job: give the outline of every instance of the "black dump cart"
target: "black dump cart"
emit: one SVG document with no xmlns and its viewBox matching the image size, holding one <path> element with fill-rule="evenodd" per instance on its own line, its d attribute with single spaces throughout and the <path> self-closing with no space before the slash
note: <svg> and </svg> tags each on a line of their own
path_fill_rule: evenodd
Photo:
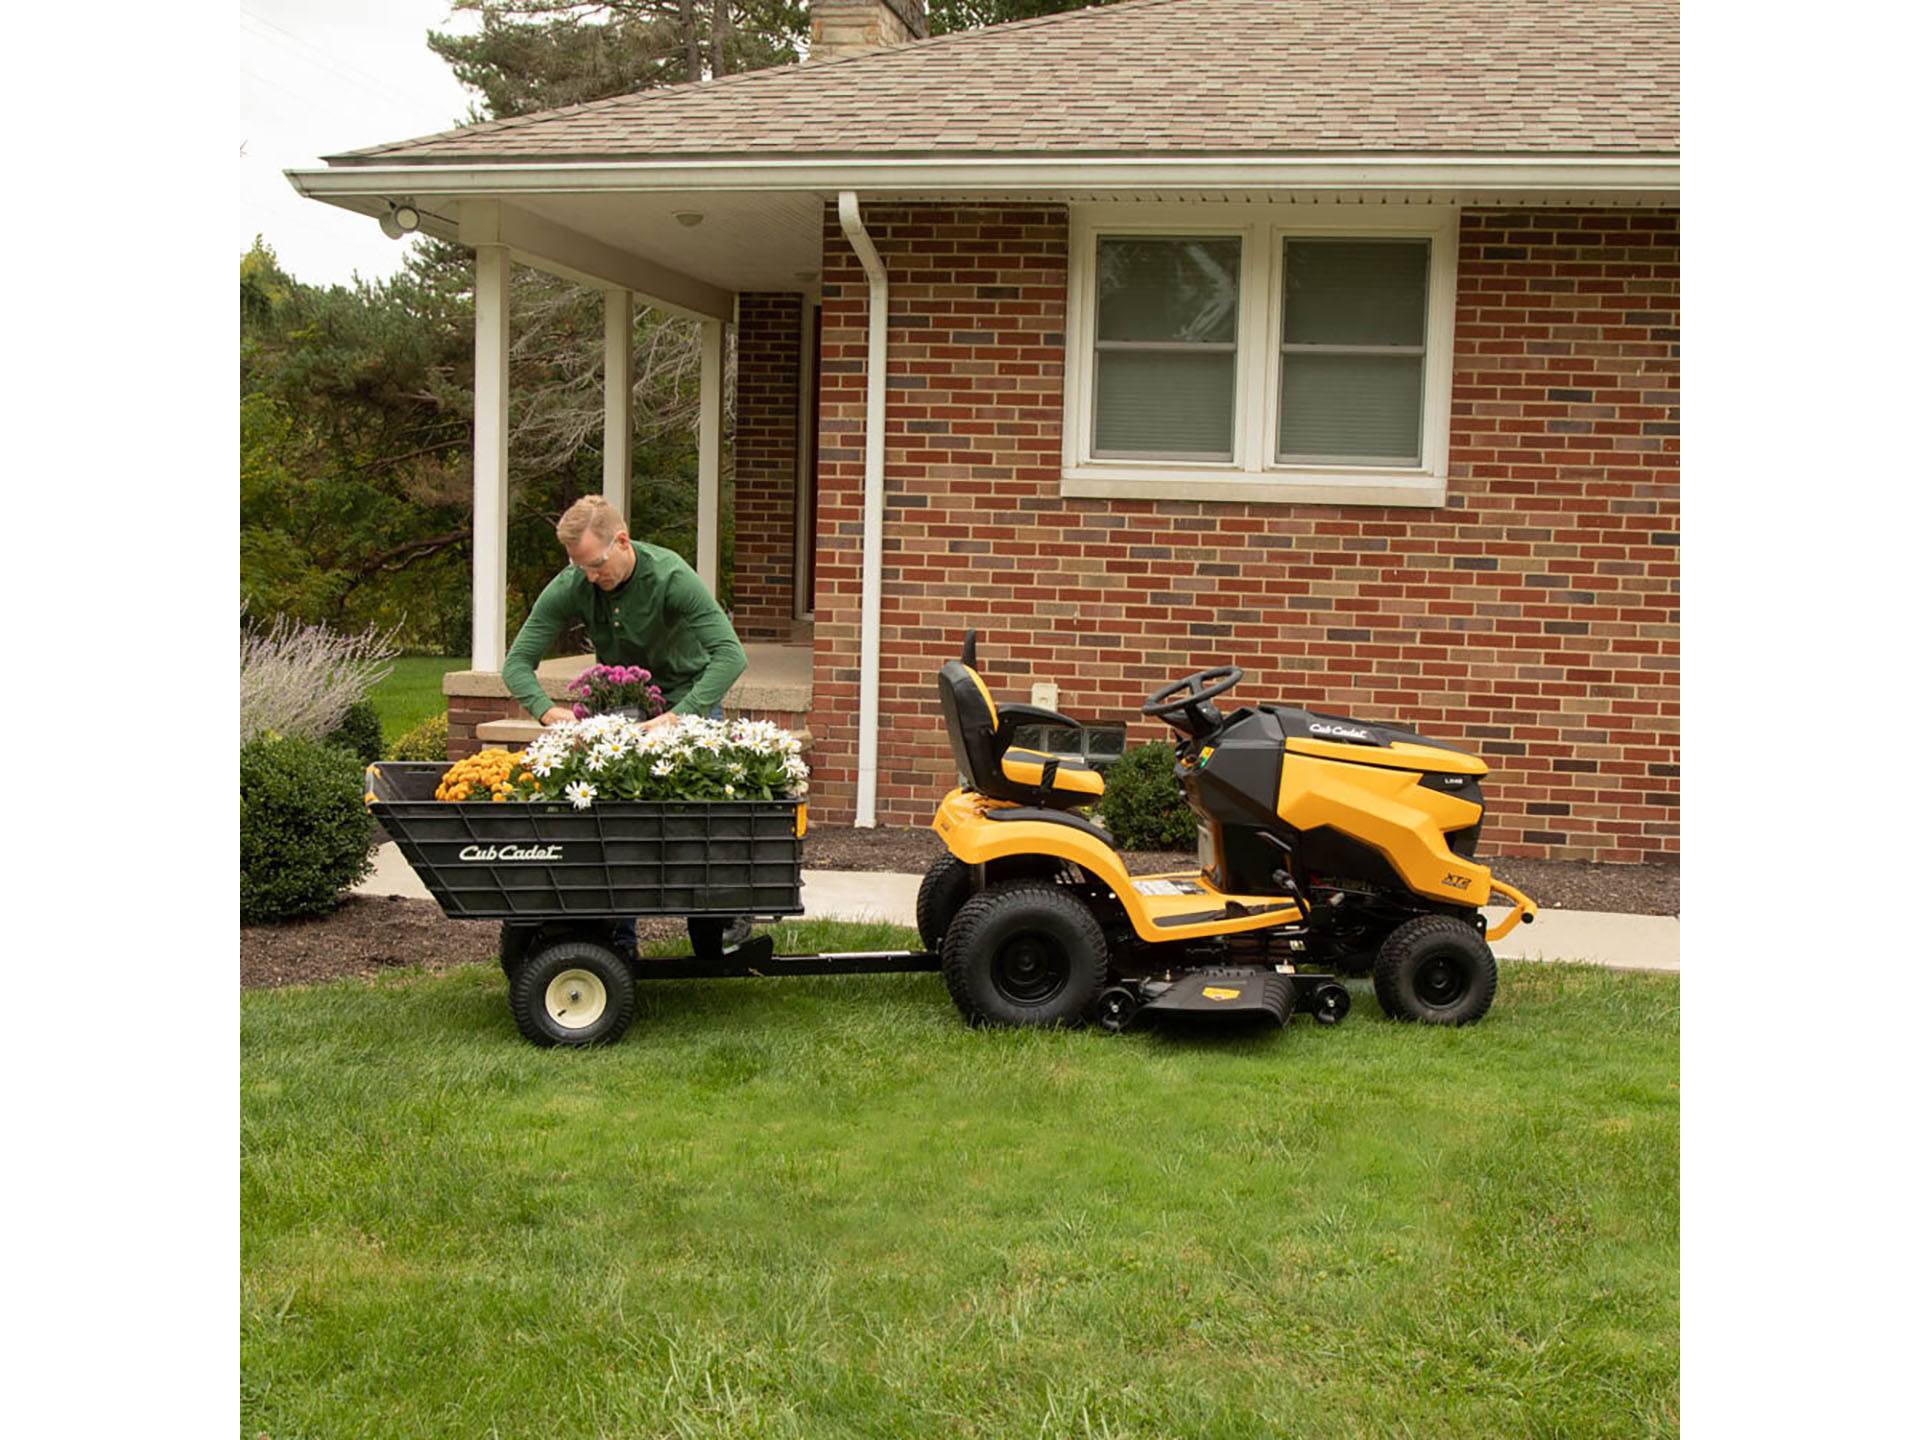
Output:
<svg viewBox="0 0 1920 1440">
<path fill-rule="evenodd" d="M 805 802 L 791 799 L 702 802 L 598 802 L 583 810 L 564 803 L 441 801 L 433 797 L 449 763 L 381 761 L 368 768 L 367 805 L 449 918 L 501 922 L 501 955 L 516 1025 L 529 1040 L 542 1045 L 604 1044 L 620 1037 L 633 1017 L 636 980 L 662 978 L 902 972 L 938 969 L 938 956 L 920 950 L 776 956 L 771 936 L 750 934 L 750 921 L 800 915 Z M 616 940 L 619 923 L 638 917 L 686 917 L 693 956 L 642 960 Z"/>
</svg>

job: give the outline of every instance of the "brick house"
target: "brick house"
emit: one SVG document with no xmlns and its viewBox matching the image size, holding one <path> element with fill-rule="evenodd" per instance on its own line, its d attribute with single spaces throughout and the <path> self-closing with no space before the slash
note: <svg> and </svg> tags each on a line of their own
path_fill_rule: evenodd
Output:
<svg viewBox="0 0 1920 1440">
<path fill-rule="evenodd" d="M 1444 0 L 1358 7 L 1347 0 L 1144 0 L 928 40 L 922 0 L 817 0 L 807 63 L 642 93 L 360 151 L 289 176 L 304 194 L 471 244 L 478 272 L 474 673 L 449 679 L 451 713 L 473 738 L 511 739 L 514 707 L 502 698 L 506 267 L 521 262 L 591 281 L 608 292 L 608 492 L 625 496 L 632 297 L 700 319 L 706 341 L 699 568 L 717 573 L 724 326 L 735 327 L 734 614 L 751 662 L 729 705 L 807 727 L 819 820 L 923 824 L 953 776 L 931 674 L 977 626 L 989 680 L 1088 721 L 1096 751 L 1164 733 L 1136 711 L 1146 692 L 1180 673 L 1227 661 L 1247 668 L 1237 695 L 1405 724 L 1490 759 L 1489 853 L 1667 862 L 1678 859 L 1678 18 L 1673 0 Z"/>
</svg>

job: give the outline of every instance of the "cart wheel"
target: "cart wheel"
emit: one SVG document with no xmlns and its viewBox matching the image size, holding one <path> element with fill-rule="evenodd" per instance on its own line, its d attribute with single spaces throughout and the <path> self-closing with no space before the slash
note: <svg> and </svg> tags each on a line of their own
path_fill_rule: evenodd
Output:
<svg viewBox="0 0 1920 1440">
<path fill-rule="evenodd" d="M 1471 925 L 1449 916 L 1428 915 L 1406 922 L 1391 932 L 1380 949 L 1374 972 L 1375 992 L 1382 1009 L 1390 1018 L 1457 1026 L 1476 1022 L 1489 1010 L 1497 987 L 1497 968 L 1493 954 L 1482 935 Z"/>
<path fill-rule="evenodd" d="M 917 930 L 923 946 L 928 952 L 939 953 L 945 935 L 954 917 L 971 894 L 971 868 L 950 853 L 942 853 L 929 867 L 919 887 L 916 905 Z"/>
<path fill-rule="evenodd" d="M 539 1046 L 581 1046 L 614 1042 L 626 1031 L 635 1010 L 635 989 L 631 972 L 611 949 L 587 941 L 567 940 L 539 949 L 520 964 L 511 982 L 511 1009 L 521 1034 Z"/>
<path fill-rule="evenodd" d="M 966 900 L 954 918 L 942 942 L 942 972 L 957 1008 L 969 1020 L 1013 1027 L 1079 1023 L 1107 974 L 1108 956 L 1105 940 L 1095 916 L 1078 896 L 1059 885 L 1024 883 L 992 887 Z"/>
</svg>

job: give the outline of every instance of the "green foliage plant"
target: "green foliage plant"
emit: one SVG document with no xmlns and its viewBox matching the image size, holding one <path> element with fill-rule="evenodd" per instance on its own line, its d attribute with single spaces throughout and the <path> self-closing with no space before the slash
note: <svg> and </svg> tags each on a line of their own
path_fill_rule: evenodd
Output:
<svg viewBox="0 0 1920 1440">
<path fill-rule="evenodd" d="M 1166 742 L 1155 741 L 1130 749 L 1105 771 L 1105 794 L 1100 808 L 1103 821 L 1123 850 L 1186 849 L 1196 844 L 1198 824 L 1174 778 L 1174 751 Z"/>
<path fill-rule="evenodd" d="M 428 717 L 409 729 L 394 742 L 389 758 L 398 761 L 445 761 L 448 757 L 448 717 L 444 711 Z"/>
<path fill-rule="evenodd" d="M 362 880 L 371 869 L 375 825 L 364 803 L 363 771 L 359 760 L 342 747 L 306 738 L 260 735 L 242 746 L 240 754 L 241 923 L 268 923 L 331 912 L 338 905 L 341 892 Z"/>
<path fill-rule="evenodd" d="M 383 734 L 379 711 L 371 700 L 363 699 L 351 705 L 339 724 L 324 738 L 326 743 L 346 749 L 364 766 L 382 758 Z"/>
</svg>

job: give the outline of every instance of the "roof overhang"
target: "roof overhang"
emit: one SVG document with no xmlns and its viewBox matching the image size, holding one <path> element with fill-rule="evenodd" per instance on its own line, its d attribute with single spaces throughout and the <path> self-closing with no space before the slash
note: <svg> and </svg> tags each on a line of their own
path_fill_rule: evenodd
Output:
<svg viewBox="0 0 1920 1440">
<path fill-rule="evenodd" d="M 601 288 L 625 288 L 672 313 L 704 318 L 728 318 L 737 293 L 749 290 L 812 290 L 819 266 L 824 204 L 850 189 L 865 199 L 1080 203 L 1148 198 L 1251 203 L 1390 205 L 1671 207 L 1679 202 L 1678 156 L 1159 155 L 785 156 L 546 162 L 347 164 L 286 172 L 297 192 L 376 219 L 402 199 L 419 210 L 423 232 L 465 245 L 504 244 L 519 262 Z M 704 211 L 702 228 L 684 229 L 675 217 Z"/>
<path fill-rule="evenodd" d="M 1490 156 L 1385 154 L 1327 155 L 1049 155 L 1041 156 L 750 156 L 588 161 L 357 163 L 286 172 L 300 194 L 327 201 L 404 192 L 417 197 L 650 191 L 784 191 L 1044 195 L 1064 192 L 1318 190 L 1394 193 L 1529 193 L 1534 195 L 1679 194 L 1679 156 Z"/>
</svg>

